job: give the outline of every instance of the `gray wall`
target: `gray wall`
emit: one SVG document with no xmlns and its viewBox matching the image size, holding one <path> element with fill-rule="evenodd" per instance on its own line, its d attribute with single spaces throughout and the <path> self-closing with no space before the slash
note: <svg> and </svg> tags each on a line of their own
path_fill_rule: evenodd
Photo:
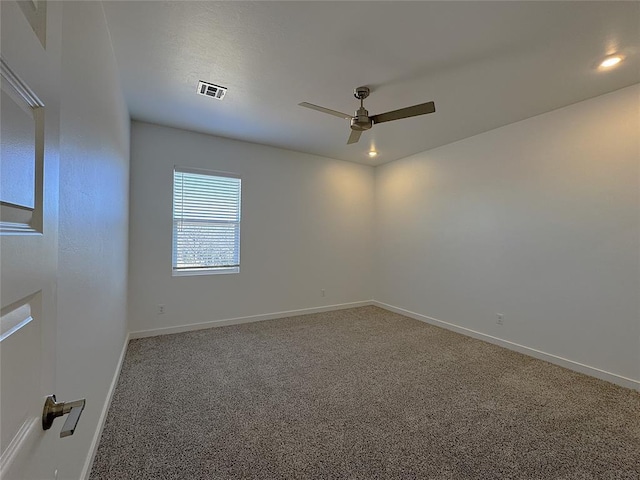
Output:
<svg viewBox="0 0 640 480">
<path fill-rule="evenodd" d="M 373 169 L 367 166 L 134 121 L 132 126 L 130 274 L 129 327 L 135 332 L 227 319 L 371 300 L 372 294 Z M 238 274 L 175 277 L 171 276 L 172 220 L 172 178 L 174 165 L 236 173 L 242 176 L 241 268 Z M 165 305 L 165 314 L 157 314 L 157 304 Z"/>
<path fill-rule="evenodd" d="M 640 142 L 639 85 L 624 89 L 384 165 L 376 169 L 376 300 L 425 316 L 563 358 L 588 367 L 591 375 L 601 370 L 615 375 L 609 378 L 630 386 L 640 386 L 640 274 L 639 193 Z M 497 325 L 496 313 L 504 313 L 504 326 Z"/>
<path fill-rule="evenodd" d="M 60 181 L 57 361 L 57 395 L 62 401 L 86 397 L 87 405 L 76 433 L 64 441 L 59 478 L 79 478 L 90 449 L 127 334 L 126 308 L 127 286 L 129 144 L 129 116 L 120 88 L 115 62 L 101 2 L 65 2 L 63 10 L 61 118 L 60 129 Z"/>
</svg>

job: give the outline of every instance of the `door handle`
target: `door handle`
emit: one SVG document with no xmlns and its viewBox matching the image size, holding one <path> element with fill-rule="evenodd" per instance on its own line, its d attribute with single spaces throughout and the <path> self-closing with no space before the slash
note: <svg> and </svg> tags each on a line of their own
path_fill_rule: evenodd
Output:
<svg viewBox="0 0 640 480">
<path fill-rule="evenodd" d="M 49 395 L 45 401 L 42 417 L 42 428 L 46 430 L 50 429 L 55 418 L 69 414 L 60 433 L 61 438 L 68 436 L 73 435 L 80 417 L 85 406 L 86 401 L 83 399 L 70 402 L 57 402 L 55 395 Z"/>
</svg>

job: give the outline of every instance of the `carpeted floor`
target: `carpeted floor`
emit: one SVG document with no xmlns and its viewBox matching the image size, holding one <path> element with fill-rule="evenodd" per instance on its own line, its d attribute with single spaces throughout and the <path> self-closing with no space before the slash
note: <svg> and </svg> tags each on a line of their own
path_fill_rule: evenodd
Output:
<svg viewBox="0 0 640 480">
<path fill-rule="evenodd" d="M 130 345 L 90 478 L 122 480 L 171 479 L 191 480 L 270 479 L 640 479 L 640 394 L 510 351 L 371 306 L 353 309 L 135 340 Z"/>
</svg>

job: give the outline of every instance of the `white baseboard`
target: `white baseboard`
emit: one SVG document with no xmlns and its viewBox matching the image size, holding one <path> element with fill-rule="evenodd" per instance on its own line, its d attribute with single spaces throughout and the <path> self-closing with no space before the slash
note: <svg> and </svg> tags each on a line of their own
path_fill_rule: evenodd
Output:
<svg viewBox="0 0 640 480">
<path fill-rule="evenodd" d="M 427 316 L 374 300 L 372 304 L 379 307 L 423 322 L 437 326 L 500 346 L 532 357 L 552 363 L 574 371 L 598 378 L 624 387 L 634 389 L 640 391 L 640 381 L 625 377 L 555 355 L 473 330 Z"/>
<path fill-rule="evenodd" d="M 105 423 L 111 404 L 112 399 L 116 388 L 131 335 L 127 334 L 109 389 L 107 393 L 107 397 L 103 406 L 99 419 L 97 428 L 91 443 L 87 457 L 81 474 L 80 479 L 84 480 L 88 480 L 90 475 L 94 460 L 99 444 Z"/>
<path fill-rule="evenodd" d="M 146 330 L 132 332 L 129 334 L 131 339 L 143 338 L 147 337 L 170 334 L 206 329 L 216 327 L 241 324 L 288 317 L 352 308 L 366 306 L 374 304 L 372 300 L 363 301 L 332 305 L 264 314 L 217 320 L 200 323 Z"/>
</svg>

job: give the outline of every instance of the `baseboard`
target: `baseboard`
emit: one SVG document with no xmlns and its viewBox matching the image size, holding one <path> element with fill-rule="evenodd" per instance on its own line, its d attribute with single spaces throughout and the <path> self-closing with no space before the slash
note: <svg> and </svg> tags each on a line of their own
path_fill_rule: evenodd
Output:
<svg viewBox="0 0 640 480">
<path fill-rule="evenodd" d="M 99 418 L 98 425 L 90 446 L 89 450 L 80 478 L 82 480 L 88 480 L 101 437 L 106 419 L 110 408 L 112 399 L 116 388 L 130 339 L 130 335 L 127 334 L 109 389 L 107 393 L 107 397 L 104 404 Z"/>
<path fill-rule="evenodd" d="M 640 391 L 640 381 L 622 376 L 552 354 L 519 344 L 463 327 L 431 317 L 417 313 L 398 307 L 374 300 L 371 303 L 376 306 L 429 324 L 437 326 L 471 337 L 481 340 L 542 360 L 561 366 L 568 369 L 594 377 L 628 388 L 634 389 Z"/>
<path fill-rule="evenodd" d="M 373 300 L 362 301 L 318 307 L 264 314 L 233 318 L 217 320 L 207 322 L 154 329 L 131 332 L 129 337 L 133 339 L 192 331 L 217 327 L 241 324 L 288 317 L 352 308 L 373 305 Z"/>
</svg>

